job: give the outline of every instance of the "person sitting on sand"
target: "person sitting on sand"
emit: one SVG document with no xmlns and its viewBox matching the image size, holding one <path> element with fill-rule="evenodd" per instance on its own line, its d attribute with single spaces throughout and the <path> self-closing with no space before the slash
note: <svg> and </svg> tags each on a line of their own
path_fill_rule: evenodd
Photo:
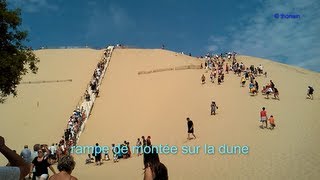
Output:
<svg viewBox="0 0 320 180">
<path fill-rule="evenodd" d="M 254 87 L 254 85 L 251 81 L 249 84 L 249 91 L 251 92 Z"/>
<path fill-rule="evenodd" d="M 70 155 L 65 155 L 60 159 L 58 163 L 57 168 L 60 172 L 51 176 L 49 179 L 50 180 L 77 180 L 77 178 L 71 175 L 71 174 L 75 167 L 75 163 L 76 164 L 72 156 Z"/>
<path fill-rule="evenodd" d="M 85 164 L 88 164 L 93 163 L 94 158 L 91 157 L 91 154 L 88 154 L 88 158 L 86 159 Z"/>
<path fill-rule="evenodd" d="M 202 84 L 205 84 L 205 81 L 206 79 L 203 73 L 201 77 Z"/>
<path fill-rule="evenodd" d="M 102 149 L 104 154 L 104 156 L 103 160 L 105 161 L 109 161 L 110 159 L 108 150 L 106 150 Z"/>
<path fill-rule="evenodd" d="M 307 98 L 308 98 L 312 100 L 313 100 L 313 95 L 314 91 L 313 87 L 309 86 L 308 85 Z"/>
<path fill-rule="evenodd" d="M 261 112 L 260 113 L 260 121 L 262 124 L 260 127 L 263 129 L 264 128 L 263 125 L 264 123 L 265 124 L 265 128 L 269 127 L 268 126 L 267 123 L 267 111 L 266 113 L 265 107 L 263 107 Z"/>
<path fill-rule="evenodd" d="M 196 140 L 196 136 L 194 134 L 194 128 L 193 123 L 190 119 L 189 117 L 185 120 L 187 120 L 188 134 L 188 138 L 186 139 L 190 140 L 191 138 L 190 139 L 190 135 L 191 133 Z"/>
<path fill-rule="evenodd" d="M 118 151 L 119 151 L 118 147 L 115 147 L 115 144 L 112 144 L 113 159 L 114 163 L 118 162 L 119 161 L 118 156 Z"/>
<path fill-rule="evenodd" d="M 168 180 L 168 171 L 166 167 L 163 163 L 160 162 L 159 156 L 155 149 L 151 149 L 153 150 L 149 153 L 144 153 L 143 164 L 144 162 L 144 180 Z"/>
<path fill-rule="evenodd" d="M 257 93 L 257 91 L 255 87 L 254 87 L 250 89 L 250 93 L 252 93 L 254 95 L 258 94 Z"/>
<path fill-rule="evenodd" d="M 216 113 L 216 109 L 217 111 L 218 107 L 214 101 L 212 101 L 211 106 L 211 115 L 215 115 Z"/>
<path fill-rule="evenodd" d="M 274 119 L 272 114 L 268 120 L 270 125 L 270 129 L 273 130 L 276 125 L 275 124 Z"/>
</svg>

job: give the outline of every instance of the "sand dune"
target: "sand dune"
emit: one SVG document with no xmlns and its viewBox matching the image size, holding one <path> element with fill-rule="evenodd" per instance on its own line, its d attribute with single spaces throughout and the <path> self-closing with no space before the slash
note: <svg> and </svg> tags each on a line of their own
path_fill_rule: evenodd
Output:
<svg viewBox="0 0 320 180">
<path fill-rule="evenodd" d="M 27 82 L 50 81 L 72 79 L 72 82 L 44 83 L 20 84 L 18 87 L 18 96 L 14 98 L 8 98 L 5 104 L 0 104 L 1 124 L 0 129 L 1 135 L 5 137 L 8 145 L 19 152 L 25 143 L 31 147 L 36 143 L 50 143 L 57 142 L 61 137 L 66 126 L 68 118 L 71 114 L 83 94 L 95 68 L 103 53 L 103 50 L 79 49 L 51 49 L 35 51 L 35 53 L 40 59 L 38 74 L 27 74 L 22 81 Z M 2 164 L 7 163 L 5 159 L 1 154 L 0 162 Z M 39 108 L 37 105 L 39 102 Z"/>
<path fill-rule="evenodd" d="M 120 143 L 124 140 L 130 141 L 132 145 L 136 143 L 136 138 L 142 135 L 151 135 L 153 144 L 166 144 L 180 146 L 185 145 L 199 145 L 210 144 L 216 147 L 223 144 L 236 145 L 248 145 L 250 149 L 249 155 L 205 155 L 201 149 L 199 154 L 195 155 L 160 155 L 161 160 L 168 166 L 170 179 L 210 179 L 214 178 L 223 179 L 316 179 L 320 174 L 320 147 L 317 143 L 319 123 L 317 119 L 320 114 L 316 109 L 320 108 L 319 93 L 315 94 L 315 100 L 311 101 L 305 99 L 307 85 L 312 85 L 319 90 L 319 74 L 302 69 L 274 62 L 246 56 L 239 56 L 238 59 L 248 65 L 252 64 L 256 65 L 263 64 L 269 75 L 267 79 L 259 76 L 258 81 L 261 87 L 272 79 L 280 91 L 280 101 L 264 98 L 261 94 L 255 97 L 250 96 L 247 88 L 239 88 L 240 78 L 232 74 L 226 75 L 225 82 L 220 87 L 216 84 L 200 85 L 200 78 L 204 70 L 193 70 L 171 71 L 140 75 L 136 75 L 138 71 L 201 63 L 197 59 L 163 50 L 117 49 L 113 54 L 109 69 L 103 82 L 100 93 L 101 97 L 97 99 L 90 119 L 80 141 L 80 145 L 92 145 L 97 142 L 109 146 L 113 143 Z M 142 157 L 135 157 L 129 160 L 124 160 L 117 164 L 108 161 L 100 167 L 92 166 L 83 164 L 85 156 L 77 156 L 78 164 L 74 174 L 84 179 L 92 178 L 129 179 L 142 179 Z M 264 105 L 267 109 L 269 115 L 274 114 L 277 125 L 276 130 L 272 131 L 259 129 L 259 111 Z M 190 117 L 195 122 L 195 133 L 199 138 L 186 143 L 186 117 Z M 218 115 L 210 116 L 209 107 L 211 100 L 215 100 L 219 106 Z M 209 73 L 205 74 L 209 79 Z"/>
<path fill-rule="evenodd" d="M 200 78 L 203 73 L 209 80 L 209 74 L 202 69 L 191 69 L 175 71 L 169 71 L 138 75 L 138 71 L 143 71 L 189 65 L 199 65 L 201 61 L 195 58 L 164 50 L 150 49 L 116 49 L 113 53 L 108 69 L 100 90 L 100 97 L 96 100 L 93 110 L 79 141 L 79 145 L 93 145 L 97 142 L 109 146 L 113 143 L 122 143 L 125 139 L 134 145 L 138 137 L 151 135 L 153 144 L 168 144 L 180 147 L 184 145 L 195 146 L 201 146 L 199 154 L 191 155 L 182 155 L 180 149 L 177 155 L 160 155 L 161 161 L 167 166 L 170 179 L 268 179 L 317 179 L 320 175 L 320 146 L 318 142 L 320 124 L 318 120 L 320 103 L 319 84 L 320 74 L 299 68 L 262 59 L 246 56 L 238 56 L 238 60 L 248 65 L 252 64 L 256 65 L 263 64 L 264 68 L 268 73 L 268 77 L 258 77 L 258 81 L 261 87 L 272 79 L 280 91 L 280 101 L 265 98 L 260 94 L 254 97 L 249 95 L 247 87 L 243 88 L 239 86 L 240 78 L 231 73 L 225 76 L 225 82 L 221 85 L 209 83 L 201 85 Z M 54 63 L 46 68 L 57 70 L 47 77 L 78 79 L 79 83 L 75 80 L 70 84 L 45 84 L 46 90 L 38 89 L 37 85 L 20 86 L 21 90 L 18 98 L 9 100 L 7 104 L 3 105 L 0 109 L 5 121 L 5 128 L 0 126 L 3 136 L 8 137 L 8 144 L 18 149 L 25 143 L 48 142 L 56 140 L 62 133 L 66 120 L 84 89 L 101 54 L 101 51 L 85 50 L 61 50 L 54 52 L 37 52 L 39 56 L 45 56 L 49 59 L 54 59 L 70 53 L 76 59 L 82 59 L 77 68 L 58 69 L 76 63 L 65 60 L 60 62 L 63 66 Z M 75 155 L 77 164 L 73 174 L 80 179 L 143 179 L 143 166 L 142 157 L 133 157 L 127 160 L 122 160 L 118 163 L 106 162 L 101 166 L 89 165 L 84 164 L 86 155 Z M 234 145 L 246 145 L 250 147 L 248 155 L 221 155 L 217 152 L 213 155 L 203 154 L 203 144 L 213 145 L 217 147 L 223 144 Z M 259 113 L 263 105 L 267 110 L 269 115 L 274 114 L 277 126 L 273 131 L 259 128 Z M 186 117 L 190 117 L 195 125 L 195 133 L 198 138 L 190 141 L 186 141 Z M 312 85 L 315 89 L 315 100 L 305 100 L 307 85 Z M 219 108 L 216 116 L 210 116 L 210 102 L 213 100 L 217 101 Z M 24 139 L 16 138 L 17 132 L 8 131 L 12 128 L 17 128 L 19 134 L 26 134 Z M 34 127 L 41 129 L 37 132 L 31 132 Z M 36 101 L 40 101 L 40 108 L 36 108 Z M 15 120 L 20 123 L 15 124 L 11 119 Z M 44 137 L 46 131 L 49 135 Z"/>
</svg>

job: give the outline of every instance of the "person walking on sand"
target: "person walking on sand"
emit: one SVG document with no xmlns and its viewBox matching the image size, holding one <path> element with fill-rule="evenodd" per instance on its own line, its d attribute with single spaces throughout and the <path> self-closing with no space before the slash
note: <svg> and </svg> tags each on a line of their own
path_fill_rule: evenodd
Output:
<svg viewBox="0 0 320 180">
<path fill-rule="evenodd" d="M 264 108 L 263 106 L 262 111 L 260 111 L 260 121 L 262 124 L 260 127 L 263 129 L 264 128 L 263 125 L 264 123 L 265 124 L 265 128 L 267 128 L 268 124 L 267 126 L 267 121 L 268 117 L 267 119 L 267 113 L 265 109 L 265 106 Z"/>
<path fill-rule="evenodd" d="M 256 80 L 254 86 L 255 84 L 255 88 L 258 94 L 259 89 L 259 85 L 257 81 Z"/>
<path fill-rule="evenodd" d="M 277 88 L 274 88 L 274 99 L 276 99 L 280 100 L 279 96 L 279 92 Z"/>
<path fill-rule="evenodd" d="M 205 84 L 205 81 L 206 79 L 203 73 L 201 78 L 202 84 Z"/>
<path fill-rule="evenodd" d="M 218 107 L 214 101 L 212 101 L 211 106 L 211 115 L 215 115 L 216 113 L 216 109 L 217 111 Z"/>
<path fill-rule="evenodd" d="M 308 98 L 312 100 L 313 100 L 313 94 L 314 90 L 313 87 L 309 86 L 308 87 L 307 98 Z"/>
<path fill-rule="evenodd" d="M 190 138 L 190 135 L 191 133 L 196 140 L 196 136 L 194 134 L 194 128 L 193 123 L 190 119 L 189 117 L 185 120 L 187 120 L 188 134 L 188 138 L 187 139 L 189 140 L 193 138 Z"/>
<path fill-rule="evenodd" d="M 210 76 L 211 82 L 214 83 L 214 75 L 212 71 L 211 70 Z"/>
<path fill-rule="evenodd" d="M 246 80 L 244 76 L 241 78 L 240 84 L 241 82 L 241 87 L 244 87 L 246 82 Z"/>
</svg>

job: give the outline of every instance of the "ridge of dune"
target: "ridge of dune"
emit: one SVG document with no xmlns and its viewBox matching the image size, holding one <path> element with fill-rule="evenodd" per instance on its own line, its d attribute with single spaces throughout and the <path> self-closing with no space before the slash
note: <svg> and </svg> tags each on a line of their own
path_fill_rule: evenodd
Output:
<svg viewBox="0 0 320 180">
<path fill-rule="evenodd" d="M 206 155 L 201 151 L 195 155 L 184 155 L 180 153 L 173 155 L 160 155 L 161 161 L 167 166 L 170 179 L 215 179 L 314 179 L 320 176 L 320 146 L 316 142 L 319 135 L 319 123 L 316 118 L 320 116 L 320 111 L 314 111 L 320 107 L 319 91 L 320 86 L 318 82 L 320 74 L 294 67 L 267 60 L 245 56 L 238 56 L 237 61 L 242 61 L 248 66 L 252 64 L 256 66 L 262 64 L 268 73 L 268 78 L 262 76 L 257 78 L 261 88 L 272 78 L 280 92 L 280 101 L 265 98 L 260 94 L 255 97 L 249 95 L 247 85 L 244 89 L 239 86 L 240 78 L 232 73 L 225 75 L 225 82 L 221 85 L 209 83 L 201 85 L 200 78 L 203 73 L 209 80 L 209 73 L 202 69 L 190 69 L 182 71 L 167 71 L 156 73 L 138 75 L 138 71 L 204 63 L 199 59 L 160 49 L 115 49 L 111 58 L 110 65 L 102 84 L 99 97 L 96 101 L 89 120 L 79 142 L 83 146 L 92 146 L 97 142 L 101 145 L 111 146 L 112 143 L 122 143 L 125 139 L 134 145 L 138 137 L 151 135 L 153 144 L 166 144 L 178 146 L 188 145 L 192 146 L 208 144 L 218 146 L 223 144 L 236 145 L 246 145 L 250 147 L 249 155 Z M 73 175 L 83 179 L 93 178 L 98 179 L 106 178 L 115 179 L 143 179 L 143 166 L 142 157 L 134 157 L 127 160 L 122 160 L 118 163 L 106 162 L 101 166 L 84 165 L 86 155 L 76 155 L 77 165 Z M 266 107 L 269 115 L 274 114 L 277 126 L 273 131 L 259 129 L 259 113 L 262 107 Z M 190 117 L 195 125 L 196 140 L 186 141 L 186 117 Z M 306 100 L 306 89 L 311 83 L 316 90 L 314 101 Z M 212 100 L 217 102 L 219 109 L 216 116 L 210 116 L 210 104 Z"/>
</svg>

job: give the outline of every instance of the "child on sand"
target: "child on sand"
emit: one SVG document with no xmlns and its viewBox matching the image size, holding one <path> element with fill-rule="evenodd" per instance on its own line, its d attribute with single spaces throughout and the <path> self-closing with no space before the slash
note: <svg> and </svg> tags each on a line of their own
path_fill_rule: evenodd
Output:
<svg viewBox="0 0 320 180">
<path fill-rule="evenodd" d="M 270 130 L 273 130 L 276 125 L 275 124 L 274 119 L 272 114 L 268 120 L 270 125 Z"/>
</svg>

